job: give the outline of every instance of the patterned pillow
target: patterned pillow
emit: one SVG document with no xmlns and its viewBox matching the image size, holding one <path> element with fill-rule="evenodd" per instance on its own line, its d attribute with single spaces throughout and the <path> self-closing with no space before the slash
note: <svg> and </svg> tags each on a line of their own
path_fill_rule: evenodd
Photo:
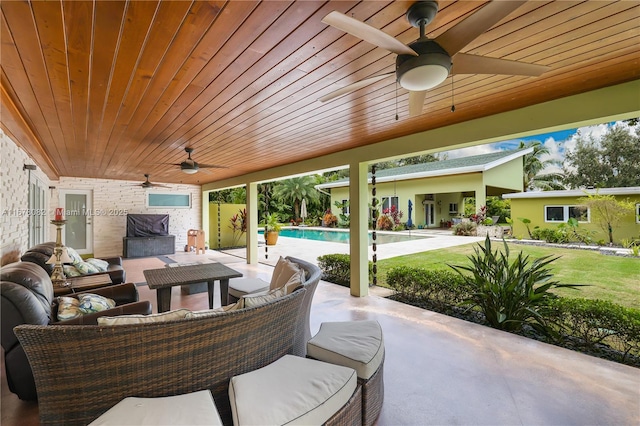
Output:
<svg viewBox="0 0 640 426">
<path fill-rule="evenodd" d="M 74 263 L 74 265 L 82 275 L 96 273 L 100 272 L 98 268 L 92 264 L 88 262 L 82 261 L 83 262 Z"/>
<path fill-rule="evenodd" d="M 80 308 L 80 303 L 77 299 L 70 297 L 65 297 L 63 296 L 58 298 L 58 304 L 57 320 L 62 321 L 72 319 L 83 315 L 84 313 Z"/>
<path fill-rule="evenodd" d="M 86 260 L 87 263 L 89 263 L 98 269 L 99 272 L 106 272 L 108 268 L 109 264 L 107 261 L 100 259 L 91 258 Z"/>
<path fill-rule="evenodd" d="M 71 265 L 63 265 L 63 267 L 64 273 L 66 277 L 77 277 L 82 275 L 81 273 L 75 266 Z"/>
<path fill-rule="evenodd" d="M 66 247 L 67 253 L 72 260 L 72 262 L 75 266 L 76 263 L 84 262 L 83 261 L 82 257 L 78 254 L 76 250 L 70 247 Z"/>
<path fill-rule="evenodd" d="M 79 295 L 79 307 L 84 313 L 88 313 L 99 312 L 105 310 L 110 309 L 116 306 L 115 301 L 111 299 L 95 294 L 87 293 Z"/>
</svg>

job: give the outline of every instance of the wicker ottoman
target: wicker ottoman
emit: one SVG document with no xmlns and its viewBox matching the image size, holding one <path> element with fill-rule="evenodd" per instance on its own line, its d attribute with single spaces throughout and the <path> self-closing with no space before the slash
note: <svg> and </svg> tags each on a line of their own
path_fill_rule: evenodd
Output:
<svg viewBox="0 0 640 426">
<path fill-rule="evenodd" d="M 353 369 L 306 358 L 290 355 L 285 356 L 264 367 L 247 373 L 232 377 L 229 387 L 229 395 L 234 426 L 249 425 L 319 424 L 336 425 L 360 425 L 361 401 L 356 373 Z"/>
<path fill-rule="evenodd" d="M 319 332 L 307 343 L 308 357 L 352 368 L 357 371 L 358 381 L 362 388 L 362 425 L 372 425 L 378 417 L 382 406 L 384 394 L 383 372 L 384 356 L 385 352 L 381 325 L 376 321 L 350 321 L 346 322 L 328 322 L 322 323 Z"/>
</svg>

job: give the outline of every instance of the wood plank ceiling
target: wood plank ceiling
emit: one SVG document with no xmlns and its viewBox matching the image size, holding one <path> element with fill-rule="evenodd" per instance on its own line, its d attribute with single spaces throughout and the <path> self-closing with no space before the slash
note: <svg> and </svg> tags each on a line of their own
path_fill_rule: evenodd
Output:
<svg viewBox="0 0 640 426">
<path fill-rule="evenodd" d="M 1 36 L 2 129 L 29 152 L 50 177 L 65 176 L 139 180 L 148 172 L 156 182 L 204 183 L 406 135 L 637 79 L 640 73 L 639 1 L 592 1 L 529 1 L 464 48 L 463 52 L 551 66 L 551 70 L 539 78 L 489 75 L 463 75 L 454 77 L 456 113 L 451 113 L 451 77 L 428 93 L 423 115 L 408 118 L 408 93 L 389 78 L 327 103 L 317 102 L 319 97 L 362 78 L 394 70 L 395 55 L 321 23 L 326 13 L 337 10 L 380 29 L 408 44 L 419 36 L 404 16 L 412 2 L 366 1 L 210 1 L 1 1 Z M 440 1 L 437 18 L 426 29 L 432 39 L 484 5 L 484 1 Z M 187 176 L 172 164 L 186 159 L 184 147 L 193 147 L 195 161 L 226 166 Z"/>
</svg>

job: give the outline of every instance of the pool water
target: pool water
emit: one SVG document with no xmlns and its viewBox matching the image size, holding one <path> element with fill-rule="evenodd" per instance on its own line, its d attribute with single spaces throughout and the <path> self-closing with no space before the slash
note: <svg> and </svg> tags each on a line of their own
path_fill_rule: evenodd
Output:
<svg viewBox="0 0 640 426">
<path fill-rule="evenodd" d="M 350 235 L 349 231 L 328 230 L 306 229 L 304 227 L 296 229 L 290 228 L 282 229 L 279 234 L 280 236 L 294 238 L 343 243 L 348 244 Z M 402 242 L 430 238 L 427 236 L 415 236 L 403 234 L 382 234 L 378 232 L 376 238 L 377 244 L 382 244 L 398 242 Z M 369 232 L 369 245 L 372 245 L 372 232 Z"/>
</svg>

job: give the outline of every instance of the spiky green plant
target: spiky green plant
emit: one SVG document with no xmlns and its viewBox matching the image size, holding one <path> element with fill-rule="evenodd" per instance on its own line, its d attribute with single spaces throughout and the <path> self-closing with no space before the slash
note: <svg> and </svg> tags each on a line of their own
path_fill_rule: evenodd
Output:
<svg viewBox="0 0 640 426">
<path fill-rule="evenodd" d="M 552 280 L 553 276 L 548 266 L 559 257 L 547 256 L 532 260 L 521 251 L 513 262 L 509 262 L 509 247 L 504 241 L 504 251 L 492 251 L 491 240 L 487 237 L 483 245 L 479 244 L 474 250 L 474 254 L 468 257 L 472 266 L 450 266 L 461 275 L 471 290 L 471 296 L 465 300 L 464 304 L 479 308 L 485 316 L 489 326 L 506 331 L 519 331 L 526 322 L 540 332 L 550 332 L 551 328 L 547 323 L 544 312 L 549 299 L 556 297 L 549 290 L 556 288 L 578 286 L 571 284 L 563 284 Z"/>
</svg>

